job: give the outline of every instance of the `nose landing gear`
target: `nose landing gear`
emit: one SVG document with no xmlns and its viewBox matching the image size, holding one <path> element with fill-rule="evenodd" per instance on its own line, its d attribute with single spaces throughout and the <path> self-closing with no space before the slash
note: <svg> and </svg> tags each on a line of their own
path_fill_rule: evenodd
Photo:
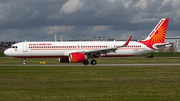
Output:
<svg viewBox="0 0 180 101">
<path fill-rule="evenodd" d="M 25 57 L 22 64 L 25 65 L 26 65 L 26 59 Z"/>
</svg>

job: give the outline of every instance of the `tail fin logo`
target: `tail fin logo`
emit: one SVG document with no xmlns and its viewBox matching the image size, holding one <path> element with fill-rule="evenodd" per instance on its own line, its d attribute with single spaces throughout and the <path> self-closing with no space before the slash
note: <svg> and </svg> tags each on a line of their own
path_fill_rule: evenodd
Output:
<svg viewBox="0 0 180 101">
<path fill-rule="evenodd" d="M 157 34 L 158 30 L 157 30 L 164 21 L 162 19 L 161 21 L 155 28 L 150 35 L 151 38 L 154 34 Z"/>
<path fill-rule="evenodd" d="M 154 29 L 146 39 L 142 41 L 139 41 L 142 43 L 149 47 L 149 48 L 154 49 L 153 46 L 154 44 L 159 43 L 164 43 L 165 38 L 166 34 L 166 32 L 168 24 L 169 19 L 162 19 L 160 22 Z"/>
</svg>

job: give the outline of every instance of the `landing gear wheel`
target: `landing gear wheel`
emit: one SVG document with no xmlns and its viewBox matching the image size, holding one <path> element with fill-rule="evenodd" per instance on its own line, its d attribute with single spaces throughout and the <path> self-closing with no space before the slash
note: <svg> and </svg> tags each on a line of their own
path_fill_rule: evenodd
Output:
<svg viewBox="0 0 180 101">
<path fill-rule="evenodd" d="M 92 60 L 91 63 L 92 65 L 96 65 L 97 63 L 97 61 L 96 60 Z"/>
<path fill-rule="evenodd" d="M 83 64 L 86 65 L 90 64 L 89 63 L 89 61 L 88 60 L 84 60 Z"/>
<path fill-rule="evenodd" d="M 24 62 L 21 64 L 26 65 L 26 63 Z"/>
</svg>

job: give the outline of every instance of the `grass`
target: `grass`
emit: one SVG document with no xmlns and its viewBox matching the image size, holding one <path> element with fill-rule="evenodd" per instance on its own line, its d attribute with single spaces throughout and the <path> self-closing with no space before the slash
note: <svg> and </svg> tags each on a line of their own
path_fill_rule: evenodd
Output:
<svg viewBox="0 0 180 101">
<path fill-rule="evenodd" d="M 72 100 L 72 101 L 79 100 L 104 100 L 108 101 L 111 100 L 131 101 L 135 100 L 142 101 L 160 101 L 158 100 L 175 101 L 180 100 L 180 86 L 179 88 L 180 80 L 180 66 L 123 66 L 105 67 L 107 66 L 101 67 L 72 67 L 74 66 L 66 67 L 52 67 L 30 66 L 0 66 L 0 100 L 3 101 L 36 101 L 42 100 L 45 101 L 58 101 L 63 100 L 67 101 Z"/>
<path fill-rule="evenodd" d="M 144 55 L 134 56 L 137 57 L 145 57 L 150 54 L 151 54 L 155 57 L 180 57 L 180 52 L 151 52 L 153 53 L 142 54 Z"/>
<path fill-rule="evenodd" d="M 0 51 L 0 57 L 6 57 L 6 55 L 4 55 L 4 52 Z"/>
</svg>

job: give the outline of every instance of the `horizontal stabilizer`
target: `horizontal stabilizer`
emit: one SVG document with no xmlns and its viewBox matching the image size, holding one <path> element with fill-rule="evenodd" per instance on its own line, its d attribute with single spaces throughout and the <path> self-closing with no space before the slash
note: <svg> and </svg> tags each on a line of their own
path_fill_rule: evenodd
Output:
<svg viewBox="0 0 180 101">
<path fill-rule="evenodd" d="M 162 44 L 155 44 L 154 47 L 158 49 L 161 49 L 170 47 L 173 43 L 164 43 Z"/>
</svg>

